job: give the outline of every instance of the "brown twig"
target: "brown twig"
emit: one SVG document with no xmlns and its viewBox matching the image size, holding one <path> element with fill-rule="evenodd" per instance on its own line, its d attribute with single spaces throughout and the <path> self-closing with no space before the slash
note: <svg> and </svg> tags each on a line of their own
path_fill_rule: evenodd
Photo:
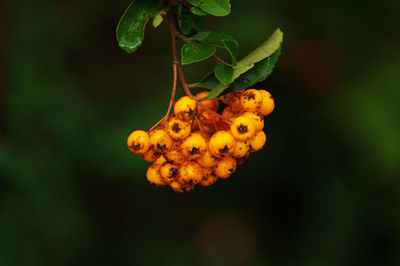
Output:
<svg viewBox="0 0 400 266">
<path fill-rule="evenodd" d="M 174 101 L 176 89 L 177 75 L 177 65 L 175 64 L 173 64 L 173 75 L 174 73 L 173 80 L 173 86 L 171 94 L 171 97 L 169 105 L 167 112 L 165 116 L 165 119 L 163 125 L 165 128 L 165 125 L 168 119 L 170 111 L 172 107 L 175 103 L 175 99 Z"/>
</svg>

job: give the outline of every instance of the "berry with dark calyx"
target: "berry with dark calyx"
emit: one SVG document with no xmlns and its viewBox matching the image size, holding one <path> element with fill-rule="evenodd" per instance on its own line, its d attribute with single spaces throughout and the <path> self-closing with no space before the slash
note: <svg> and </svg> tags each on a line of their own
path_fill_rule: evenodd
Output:
<svg viewBox="0 0 400 266">
<path fill-rule="evenodd" d="M 173 139 L 167 134 L 167 132 L 162 129 L 156 129 L 150 133 L 150 145 L 154 151 L 156 151 L 162 154 L 167 152 L 167 151 L 171 149 L 173 143 Z"/>
<path fill-rule="evenodd" d="M 164 163 L 160 168 L 160 174 L 164 181 L 169 184 L 172 182 L 177 180 L 179 173 L 179 167 L 180 166 L 169 163 Z"/>
<path fill-rule="evenodd" d="M 192 120 L 196 112 L 196 108 L 197 104 L 195 100 L 187 96 L 183 96 L 176 102 L 174 108 L 174 112 L 178 119 L 182 120 L 183 121 L 188 121 Z"/>
<path fill-rule="evenodd" d="M 254 135 L 256 131 L 255 126 L 252 120 L 244 116 L 239 116 L 234 119 L 231 125 L 231 132 L 235 139 L 240 141 L 244 141 L 249 139 L 254 136 Z"/>
<path fill-rule="evenodd" d="M 231 133 L 227 131 L 218 131 L 212 135 L 209 141 L 209 150 L 211 154 L 217 157 L 223 157 L 229 155 L 233 152 L 235 145 L 235 140 Z"/>
<path fill-rule="evenodd" d="M 232 175 L 232 174 L 236 169 L 237 164 L 236 159 L 230 156 L 229 156 L 222 158 L 214 169 L 215 175 L 221 178 L 227 178 Z"/>
<path fill-rule="evenodd" d="M 189 135 L 186 139 L 182 141 L 181 148 L 183 155 L 189 159 L 195 159 L 199 158 L 204 155 L 207 149 L 207 144 L 204 138 L 200 133 L 196 132 L 194 132 Z"/>
<path fill-rule="evenodd" d="M 167 131 L 170 136 L 174 139 L 177 140 L 181 140 L 190 135 L 191 129 L 190 123 L 186 122 L 183 121 L 177 118 L 173 118 L 168 122 L 167 127 Z"/>
<path fill-rule="evenodd" d="M 136 154 L 145 154 L 148 150 L 150 146 L 149 137 L 148 133 L 142 130 L 136 130 L 129 135 L 127 141 L 127 145 L 130 151 Z"/>
<path fill-rule="evenodd" d="M 248 89 L 242 94 L 240 98 L 240 102 L 244 110 L 252 112 L 257 112 L 261 107 L 263 102 L 263 98 L 261 94 L 258 90 L 254 89 Z"/>
<path fill-rule="evenodd" d="M 218 178 L 214 173 L 213 169 L 211 168 L 204 168 L 203 171 L 203 177 L 199 184 L 199 185 L 204 186 L 209 186 L 215 183 L 218 179 Z"/>
<path fill-rule="evenodd" d="M 263 131 L 259 131 L 253 138 L 248 141 L 250 149 L 251 152 L 255 152 L 262 149 L 264 147 L 266 140 L 266 136 L 264 132 Z"/>
</svg>

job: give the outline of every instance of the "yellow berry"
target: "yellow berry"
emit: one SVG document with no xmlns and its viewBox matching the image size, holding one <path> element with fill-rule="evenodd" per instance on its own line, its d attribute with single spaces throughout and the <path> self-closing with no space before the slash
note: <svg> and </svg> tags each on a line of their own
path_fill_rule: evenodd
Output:
<svg viewBox="0 0 400 266">
<path fill-rule="evenodd" d="M 195 159 L 199 158 L 206 152 L 207 148 L 207 144 L 205 140 L 201 134 L 196 132 L 193 133 L 191 133 L 185 140 L 184 139 L 181 145 L 181 149 L 184 156 L 190 159 Z"/>
<path fill-rule="evenodd" d="M 151 147 L 146 153 L 142 155 L 142 157 L 145 161 L 149 162 L 153 162 L 157 160 L 160 156 L 162 154 L 158 153 L 160 152 L 154 151 Z"/>
<path fill-rule="evenodd" d="M 217 176 L 221 178 L 228 178 L 236 169 L 236 164 L 237 166 L 236 159 L 230 156 L 228 156 L 223 158 L 218 162 L 218 163 L 214 170 L 216 175 Z"/>
<path fill-rule="evenodd" d="M 263 98 L 261 94 L 258 90 L 252 89 L 248 89 L 242 94 L 240 98 L 240 102 L 244 110 L 252 112 L 257 112 L 261 107 L 262 106 Z"/>
<path fill-rule="evenodd" d="M 202 180 L 203 174 L 203 169 L 197 163 L 193 162 L 189 162 L 182 165 L 180 169 L 180 176 L 182 180 L 186 183 L 193 184 L 197 184 Z"/>
<path fill-rule="evenodd" d="M 250 151 L 253 152 L 257 151 L 261 149 L 262 149 L 265 144 L 266 140 L 266 136 L 264 132 L 263 131 L 259 131 L 253 138 L 248 141 L 249 143 Z"/>
<path fill-rule="evenodd" d="M 246 142 L 241 141 L 237 141 L 235 147 L 234 152 L 233 150 L 232 156 L 236 158 L 241 158 L 247 155 L 249 151 L 249 144 Z"/>
<path fill-rule="evenodd" d="M 246 117 L 253 121 L 255 128 L 256 131 L 259 131 L 263 129 L 264 127 L 264 117 L 259 112 L 258 114 L 250 112 L 246 112 L 242 114 L 242 116 Z"/>
<path fill-rule="evenodd" d="M 136 154 L 145 154 L 148 150 L 150 146 L 148 133 L 142 130 L 136 130 L 130 134 L 127 140 L 127 145 L 131 152 L 135 153 Z"/>
<path fill-rule="evenodd" d="M 203 177 L 199 184 L 199 185 L 204 186 L 209 186 L 215 183 L 218 179 L 218 178 L 214 173 L 212 168 L 207 168 L 203 169 Z"/>
<path fill-rule="evenodd" d="M 217 111 L 219 106 L 219 102 L 217 100 L 213 99 L 206 99 L 201 101 L 202 105 L 206 106 L 209 109 L 216 112 Z M 208 91 L 203 91 L 197 94 L 196 93 L 196 98 L 201 99 L 207 96 L 210 92 Z M 199 107 L 199 112 L 205 111 L 204 110 L 204 108 L 200 106 Z"/>
<path fill-rule="evenodd" d="M 186 159 L 182 153 L 180 149 L 181 148 L 177 148 L 173 147 L 171 150 L 164 154 L 164 156 L 168 161 L 169 162 L 176 164 L 182 164 Z"/>
<path fill-rule="evenodd" d="M 202 157 L 201 157 L 196 160 L 199 165 L 203 167 L 214 167 L 218 163 L 218 159 L 215 157 L 207 150 Z"/>
<path fill-rule="evenodd" d="M 160 174 L 164 181 L 169 184 L 170 183 L 177 180 L 177 178 L 179 174 L 179 167 L 176 165 L 169 163 L 164 163 L 160 168 Z"/>
<path fill-rule="evenodd" d="M 164 156 L 162 154 L 154 163 L 154 165 L 160 166 L 166 162 L 166 160 Z"/>
<path fill-rule="evenodd" d="M 189 123 L 183 121 L 176 118 L 172 118 L 168 123 L 167 125 L 167 129 L 168 133 L 173 139 L 177 140 L 181 140 L 185 138 L 189 135 L 191 131 L 191 127 Z"/>
<path fill-rule="evenodd" d="M 175 181 L 174 181 L 170 183 L 169 184 L 169 185 L 174 191 L 179 193 L 183 193 L 184 191 L 181 184 L 179 182 Z"/>
<path fill-rule="evenodd" d="M 256 131 L 255 126 L 252 120 L 244 116 L 239 116 L 234 119 L 232 124 L 231 125 L 231 132 L 235 139 L 239 140 L 240 141 L 244 141 L 254 136 L 255 132 Z"/>
<path fill-rule="evenodd" d="M 273 97 L 272 96 L 268 91 L 263 90 L 259 90 L 262 96 L 262 103 L 261 107 L 258 111 L 263 115 L 265 116 L 270 114 L 274 109 L 275 106 Z"/>
<path fill-rule="evenodd" d="M 235 140 L 231 133 L 227 131 L 218 131 L 212 135 L 209 141 L 209 150 L 211 154 L 217 157 L 222 157 L 230 154 L 233 152 L 235 145 Z"/>
<path fill-rule="evenodd" d="M 160 153 L 164 153 L 171 149 L 173 142 L 172 138 L 167 134 L 167 132 L 161 129 L 156 129 L 150 133 L 150 145 L 154 151 L 156 151 Z"/>
<path fill-rule="evenodd" d="M 162 185 L 166 185 L 166 183 L 160 174 L 160 167 L 156 165 L 153 165 L 149 167 L 146 174 L 147 180 L 152 184 L 162 186 Z"/>
<path fill-rule="evenodd" d="M 197 104 L 195 100 L 187 96 L 183 96 L 175 103 L 174 110 L 175 115 L 181 120 L 184 121 L 188 121 L 192 119 L 194 117 Z"/>
</svg>

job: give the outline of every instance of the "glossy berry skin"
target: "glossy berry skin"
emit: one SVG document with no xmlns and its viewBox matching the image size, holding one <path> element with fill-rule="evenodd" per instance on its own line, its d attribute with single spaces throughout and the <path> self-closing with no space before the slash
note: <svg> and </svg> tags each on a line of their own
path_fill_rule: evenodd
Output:
<svg viewBox="0 0 400 266">
<path fill-rule="evenodd" d="M 215 183 L 218 179 L 218 178 L 214 173 L 212 168 L 207 168 L 203 169 L 203 177 L 199 184 L 199 185 L 204 186 L 209 186 Z"/>
<path fill-rule="evenodd" d="M 155 159 L 154 165 L 155 165 L 162 167 L 160 166 L 166 162 L 166 161 L 165 157 L 162 155 L 156 160 Z"/>
<path fill-rule="evenodd" d="M 231 125 L 231 132 L 235 139 L 240 141 L 244 141 L 249 139 L 255 135 L 256 129 L 254 124 L 252 120 L 244 116 L 239 116 L 234 119 Z"/>
<path fill-rule="evenodd" d="M 202 156 L 203 156 L 207 149 L 207 144 L 205 140 L 201 134 L 196 132 L 195 132 L 191 134 L 184 140 L 183 141 L 181 145 L 181 150 L 183 154 L 186 158 L 192 159 L 196 159 L 201 157 Z"/>
<path fill-rule="evenodd" d="M 223 158 L 222 158 L 214 169 L 215 175 L 221 178 L 227 178 L 236 170 L 237 162 L 236 164 L 236 159 L 230 156 L 228 156 Z"/>
<path fill-rule="evenodd" d="M 266 136 L 264 132 L 263 131 L 259 131 L 253 138 L 248 141 L 250 149 L 251 152 L 255 152 L 262 149 L 264 147 L 266 140 Z"/>
<path fill-rule="evenodd" d="M 129 135 L 127 141 L 127 145 L 130 151 L 136 154 L 145 154 L 148 150 L 150 146 L 149 137 L 148 133 L 142 130 L 136 130 Z"/>
<path fill-rule="evenodd" d="M 201 167 L 201 166 L 194 162 L 190 162 L 182 165 L 180 169 L 180 176 L 183 181 L 190 184 L 197 184 L 202 180 L 203 174 L 203 170 Z"/>
<path fill-rule="evenodd" d="M 254 124 L 256 132 L 262 130 L 264 127 L 264 117 L 259 112 L 258 114 L 250 112 L 246 112 L 241 115 L 248 118 L 254 123 Z"/>
<path fill-rule="evenodd" d="M 189 123 L 183 121 L 176 118 L 173 118 L 168 122 L 167 127 L 167 131 L 170 136 L 175 140 L 181 140 L 187 137 L 191 132 L 191 127 Z"/>
<path fill-rule="evenodd" d="M 199 165 L 205 168 L 213 167 L 217 165 L 218 161 L 219 160 L 215 157 L 207 150 L 202 157 L 201 157 L 196 160 Z"/>
<path fill-rule="evenodd" d="M 169 163 L 164 163 L 160 168 L 160 174 L 164 181 L 169 184 L 172 182 L 177 180 L 179 173 L 179 166 Z"/>
<path fill-rule="evenodd" d="M 147 180 L 152 184 L 160 186 L 165 185 L 167 184 L 161 176 L 160 173 L 160 166 L 154 165 L 153 165 L 148 168 L 146 175 Z"/>
<path fill-rule="evenodd" d="M 195 114 L 197 104 L 195 100 L 187 96 L 184 96 L 179 99 L 175 104 L 174 108 L 174 112 L 178 119 L 182 120 L 183 121 L 188 121 L 192 120 Z"/>
<path fill-rule="evenodd" d="M 232 156 L 236 158 L 240 158 L 244 157 L 248 154 L 249 150 L 249 144 L 247 142 L 241 141 L 236 141 L 235 149 L 234 150 L 232 154 Z"/>
<path fill-rule="evenodd" d="M 209 109 L 216 112 L 217 111 L 219 106 L 219 102 L 217 100 L 213 99 L 206 99 L 201 101 L 201 104 L 205 106 Z M 196 93 L 196 98 L 201 99 L 207 96 L 210 92 L 208 91 L 203 91 L 197 94 Z M 204 111 L 205 111 L 203 107 L 199 106 L 199 111 L 200 113 Z"/>
<path fill-rule="evenodd" d="M 211 154 L 217 157 L 223 157 L 229 155 L 233 152 L 235 145 L 235 140 L 231 133 L 227 131 L 218 131 L 212 135 L 209 141 L 209 150 Z"/>
<path fill-rule="evenodd" d="M 181 193 L 185 192 L 184 191 L 181 184 L 179 182 L 175 181 L 172 182 L 168 184 L 171 188 L 173 190 L 176 192 Z"/>
<path fill-rule="evenodd" d="M 160 152 L 154 151 L 151 147 L 146 153 L 142 155 L 142 157 L 145 161 L 149 162 L 153 162 L 157 160 L 160 156 L 162 154 L 158 153 Z"/>
<path fill-rule="evenodd" d="M 162 154 L 170 150 L 173 144 L 173 140 L 167 133 L 167 132 L 161 129 L 156 129 L 150 133 L 150 145 L 153 150 Z"/>
<path fill-rule="evenodd" d="M 274 109 L 275 107 L 274 100 L 272 96 L 269 92 L 264 90 L 260 90 L 259 92 L 261 93 L 262 97 L 262 103 L 261 107 L 258 111 L 263 115 L 265 116 L 270 114 Z"/>
<path fill-rule="evenodd" d="M 240 102 L 244 110 L 251 112 L 256 112 L 261 108 L 263 100 L 263 98 L 261 94 L 258 90 L 252 89 L 248 89 L 242 94 L 240 98 Z"/>
</svg>

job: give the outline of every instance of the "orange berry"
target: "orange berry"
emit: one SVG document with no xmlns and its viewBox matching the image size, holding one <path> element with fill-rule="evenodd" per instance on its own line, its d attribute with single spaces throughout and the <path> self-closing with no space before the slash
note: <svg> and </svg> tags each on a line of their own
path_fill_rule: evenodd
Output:
<svg viewBox="0 0 400 266">
<path fill-rule="evenodd" d="M 202 104 L 211 110 L 216 112 L 217 111 L 219 106 L 219 102 L 217 100 L 213 99 L 206 99 L 201 101 Z M 196 93 L 196 98 L 201 99 L 207 96 L 210 92 L 208 91 L 203 91 L 197 94 Z M 204 110 L 204 108 L 200 106 L 199 107 L 199 112 L 205 111 Z"/>
<path fill-rule="evenodd" d="M 147 180 L 152 184 L 162 186 L 162 185 L 166 185 L 166 183 L 160 174 L 160 166 L 154 165 L 154 164 L 148 168 L 146 175 Z"/>
<path fill-rule="evenodd" d="M 265 116 L 270 114 L 274 109 L 275 106 L 273 97 L 272 96 L 268 91 L 264 90 L 259 90 L 262 96 L 262 104 L 260 109 L 259 110 L 260 113 Z"/>
<path fill-rule="evenodd" d="M 217 157 L 220 157 L 228 155 L 232 153 L 234 149 L 235 145 L 235 140 L 231 133 L 227 131 L 216 131 L 211 137 L 209 141 L 209 150 L 211 154 Z"/>
<path fill-rule="evenodd" d="M 244 110 L 252 112 L 257 112 L 261 107 L 262 106 L 263 98 L 261 94 L 258 90 L 254 89 L 248 89 L 242 94 L 240 98 L 240 102 Z"/>
<path fill-rule="evenodd" d="M 158 153 L 160 152 L 154 151 L 151 147 L 145 154 L 141 155 L 144 160 L 148 162 L 153 162 L 157 160 L 160 156 L 162 154 Z"/>
<path fill-rule="evenodd" d="M 193 132 L 195 133 L 191 133 L 185 140 L 184 139 L 181 145 L 181 148 L 183 155 L 190 159 L 196 159 L 201 157 L 206 152 L 207 148 L 207 144 L 205 140 L 201 134 L 197 132 Z"/>
<path fill-rule="evenodd" d="M 209 167 L 214 167 L 218 163 L 218 159 L 211 154 L 207 149 L 203 156 L 199 158 L 196 160 L 197 162 L 200 166 L 208 168 Z"/>
<path fill-rule="evenodd" d="M 253 121 L 255 128 L 256 131 L 259 131 L 263 129 L 264 127 L 264 118 L 259 112 L 258 114 L 250 112 L 246 112 L 242 114 L 243 116 L 248 118 Z"/>
<path fill-rule="evenodd" d="M 169 185 L 174 191 L 179 193 L 183 193 L 184 191 L 181 184 L 179 182 L 175 181 L 174 181 L 170 183 L 169 184 Z"/>
<path fill-rule="evenodd" d="M 176 181 L 179 174 L 179 167 L 176 165 L 169 163 L 164 163 L 160 168 L 160 174 L 164 181 L 169 184 L 174 181 Z"/>
<path fill-rule="evenodd" d="M 259 131 L 253 138 L 248 141 L 251 153 L 259 150 L 263 148 L 265 144 L 266 140 L 266 136 L 264 132 L 263 131 Z"/>
<path fill-rule="evenodd" d="M 142 130 L 136 130 L 129 135 L 127 141 L 127 145 L 131 152 L 135 153 L 136 154 L 145 154 L 148 150 L 150 146 L 149 141 L 149 137 L 148 133 Z"/>
<path fill-rule="evenodd" d="M 232 117 L 234 116 L 234 112 L 233 114 L 231 107 L 227 106 L 226 109 L 225 107 L 221 114 L 223 117 Z"/>
<path fill-rule="evenodd" d="M 232 124 L 231 125 L 231 132 L 235 139 L 239 140 L 240 141 L 244 141 L 251 138 L 255 133 L 256 129 L 254 124 L 252 120 L 244 116 L 239 116 L 234 119 Z"/>
<path fill-rule="evenodd" d="M 215 173 L 215 175 L 221 178 L 228 178 L 236 169 L 236 165 L 237 165 L 236 161 L 237 160 L 230 156 L 228 156 L 223 158 L 222 158 L 214 169 Z"/>
<path fill-rule="evenodd" d="M 237 158 L 241 158 L 247 155 L 249 151 L 249 144 L 247 142 L 237 141 L 236 142 L 235 148 L 232 154 L 233 157 Z"/>
<path fill-rule="evenodd" d="M 166 162 L 166 160 L 164 156 L 162 154 L 154 163 L 154 165 L 160 166 Z"/>
<path fill-rule="evenodd" d="M 164 156 L 168 161 L 169 162 L 176 164 L 181 164 L 186 161 L 186 159 L 182 153 L 180 149 L 180 146 L 177 147 L 179 148 L 173 147 L 171 150 L 164 154 Z"/>
<path fill-rule="evenodd" d="M 167 134 L 167 132 L 161 129 L 156 129 L 150 133 L 150 145 L 154 151 L 156 151 L 160 153 L 164 153 L 171 149 L 173 142 L 172 138 Z"/>
<path fill-rule="evenodd" d="M 180 171 L 181 179 L 186 183 L 192 184 L 196 184 L 200 182 L 202 180 L 203 174 L 203 169 L 197 163 L 193 162 L 188 162 L 190 163 L 186 163 L 181 166 Z"/>
<path fill-rule="evenodd" d="M 183 121 L 176 118 L 172 118 L 168 123 L 167 125 L 167 129 L 168 133 L 173 139 L 177 140 L 181 140 L 185 138 L 189 135 L 191 131 L 191 127 L 189 123 Z"/>
<path fill-rule="evenodd" d="M 203 169 L 203 177 L 199 184 L 199 185 L 204 186 L 209 186 L 215 183 L 218 179 L 218 178 L 214 173 L 212 168 L 207 168 Z"/>
<path fill-rule="evenodd" d="M 195 100 L 187 96 L 183 96 L 175 103 L 174 110 L 175 115 L 181 120 L 184 121 L 188 121 L 192 119 L 194 117 L 197 104 Z"/>
</svg>

